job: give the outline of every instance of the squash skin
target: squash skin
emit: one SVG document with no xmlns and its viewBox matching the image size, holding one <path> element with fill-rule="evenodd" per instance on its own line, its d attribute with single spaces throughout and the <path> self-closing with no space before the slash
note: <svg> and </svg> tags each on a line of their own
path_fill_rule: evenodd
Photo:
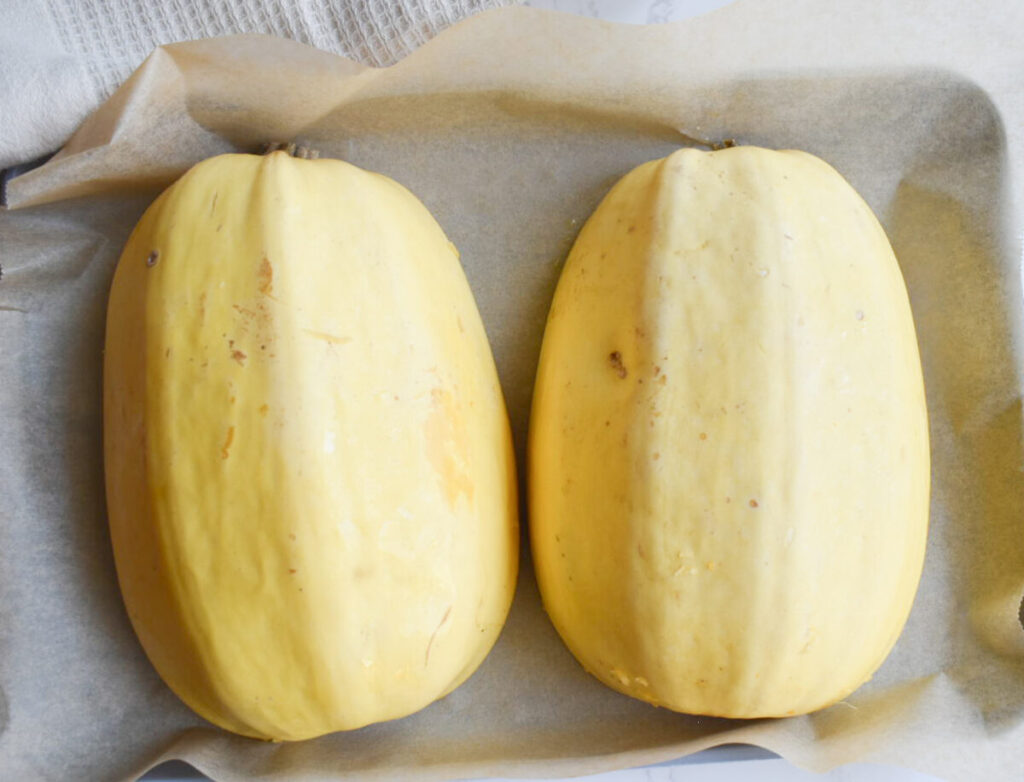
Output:
<svg viewBox="0 0 1024 782">
<path fill-rule="evenodd" d="M 120 587 L 134 629 L 161 678 L 198 714 L 232 732 L 263 739 L 297 740 L 408 715 L 456 688 L 478 667 L 496 640 L 510 606 L 517 574 L 518 542 L 515 473 L 509 424 L 490 348 L 455 249 L 421 202 L 394 181 L 337 160 L 300 160 L 278 151 L 266 156 L 224 155 L 199 163 L 159 197 L 136 226 L 118 265 L 110 293 L 104 368 L 105 460 L 110 527 Z"/>
<path fill-rule="evenodd" d="M 929 446 L 922 372 L 905 284 L 884 232 L 867 205 L 835 170 L 808 153 L 737 147 L 709 153 L 688 149 L 640 166 L 617 183 L 584 226 L 562 271 L 545 332 L 532 410 L 529 452 L 531 546 L 542 598 L 556 630 L 587 671 L 622 693 L 677 711 L 734 718 L 775 717 L 806 713 L 839 701 L 867 680 L 885 659 L 907 619 L 923 566 L 929 507 Z"/>
</svg>

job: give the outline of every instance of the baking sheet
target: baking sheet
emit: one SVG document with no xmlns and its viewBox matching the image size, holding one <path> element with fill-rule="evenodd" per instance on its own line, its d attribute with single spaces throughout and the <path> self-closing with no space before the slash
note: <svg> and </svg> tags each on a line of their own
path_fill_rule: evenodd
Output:
<svg viewBox="0 0 1024 782">
<path fill-rule="evenodd" d="M 496 775 L 573 775 L 660 761 L 726 742 L 754 742 L 813 770 L 853 761 L 895 762 L 954 780 L 1019 780 L 1024 768 L 1024 635 L 1017 617 L 1024 584 L 1024 487 L 1021 404 L 1022 309 L 1020 274 L 1024 95 L 1016 84 L 1024 58 L 1010 31 L 1024 29 L 1024 14 L 988 0 L 963 11 L 959 3 L 743 1 L 702 18 L 658 27 L 628 27 L 522 8 L 486 13 L 456 26 L 394 67 L 375 71 L 289 41 L 241 36 L 159 49 L 51 162 L 12 181 L 0 223 L 0 768 L 11 779 L 129 779 L 165 758 L 184 758 L 216 780 L 436 779 Z M 106 297 L 114 265 L 130 229 L 155 195 L 194 162 L 220 152 L 256 149 L 263 141 L 298 138 L 331 155 L 392 176 L 422 198 L 458 247 L 495 352 L 521 461 L 534 371 L 547 308 L 563 260 L 580 225 L 613 182 L 637 163 L 667 154 L 692 136 L 812 151 L 835 165 L 869 201 L 888 231 L 908 283 L 925 369 L 933 448 L 932 523 L 923 582 L 903 637 L 875 678 L 843 703 L 808 717 L 743 722 L 678 715 L 620 696 L 585 674 L 563 647 L 542 611 L 528 558 L 502 639 L 479 671 L 453 695 L 406 719 L 297 744 L 266 744 L 225 734 L 192 715 L 159 680 L 133 637 L 117 589 L 105 519 L 101 449 L 101 358 Z"/>
</svg>

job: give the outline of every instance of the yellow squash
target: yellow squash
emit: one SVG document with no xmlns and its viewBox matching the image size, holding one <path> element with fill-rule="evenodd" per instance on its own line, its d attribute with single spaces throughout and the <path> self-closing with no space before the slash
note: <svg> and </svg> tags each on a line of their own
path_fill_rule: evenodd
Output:
<svg viewBox="0 0 1024 782">
<path fill-rule="evenodd" d="M 588 671 L 615 690 L 677 711 L 731 717 L 782 716 L 812 711 L 841 699 L 869 678 L 890 651 L 907 617 L 922 568 L 928 518 L 929 450 L 921 367 L 905 285 L 886 236 L 868 207 L 835 169 L 806 153 L 739 147 L 710 153 L 687 149 L 636 168 L 615 186 L 585 225 L 566 263 L 549 316 L 537 379 L 529 444 L 531 533 L 536 572 L 547 611 L 567 645 Z"/>
<path fill-rule="evenodd" d="M 278 151 L 266 156 L 224 155 L 200 163 L 157 199 L 136 227 L 119 262 L 110 296 L 104 374 L 105 459 L 110 523 L 119 581 L 131 621 L 151 661 L 169 686 L 200 715 L 231 731 L 265 739 L 296 740 L 410 714 L 454 689 L 477 668 L 499 635 L 513 595 L 518 546 L 514 466 L 507 417 L 489 345 L 455 249 L 425 207 L 395 181 L 336 160 L 303 160 Z"/>
</svg>

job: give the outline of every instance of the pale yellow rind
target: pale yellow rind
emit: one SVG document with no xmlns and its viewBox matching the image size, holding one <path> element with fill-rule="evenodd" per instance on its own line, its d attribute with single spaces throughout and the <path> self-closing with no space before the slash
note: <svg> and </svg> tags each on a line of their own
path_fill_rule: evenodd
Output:
<svg viewBox="0 0 1024 782">
<path fill-rule="evenodd" d="M 929 446 L 921 367 L 907 293 L 896 259 L 875 216 L 845 180 L 828 165 L 807 153 L 739 147 L 710 153 L 687 149 L 635 169 L 615 186 L 586 224 L 568 258 L 549 316 L 537 379 L 529 444 L 531 535 L 535 566 L 546 609 L 564 641 L 589 672 L 618 691 L 677 711 L 732 717 L 765 717 L 806 713 L 841 699 L 869 678 L 888 654 L 908 616 L 922 569 L 928 520 Z"/>
<path fill-rule="evenodd" d="M 455 250 L 425 207 L 396 182 L 337 160 L 298 160 L 278 151 L 267 156 L 225 155 L 200 163 L 161 196 L 144 215 L 122 255 L 111 290 L 105 360 L 105 453 L 110 524 L 119 580 L 131 621 L 150 659 L 170 687 L 199 714 L 231 731 L 257 737 L 292 741 L 408 715 L 454 689 L 476 669 L 499 635 L 512 598 L 517 570 L 518 539 L 514 464 L 506 411 L 486 336 Z"/>
</svg>

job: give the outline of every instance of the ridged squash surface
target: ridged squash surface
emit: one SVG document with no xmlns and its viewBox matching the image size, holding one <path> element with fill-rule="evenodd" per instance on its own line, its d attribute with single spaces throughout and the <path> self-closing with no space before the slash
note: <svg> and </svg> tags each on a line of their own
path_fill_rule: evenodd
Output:
<svg viewBox="0 0 1024 782">
<path fill-rule="evenodd" d="M 739 147 L 712 152 L 685 149 L 635 169 L 616 184 L 581 231 L 564 267 L 546 327 L 535 393 L 529 445 L 531 536 L 535 567 L 547 612 L 571 651 L 602 682 L 626 694 L 683 712 L 732 717 L 781 716 L 808 712 L 840 700 L 870 677 L 888 654 L 908 616 L 922 568 L 928 519 L 929 445 L 921 366 L 905 284 L 885 234 L 867 205 L 832 167 L 805 152 Z"/>
<path fill-rule="evenodd" d="M 513 595 L 518 544 L 513 456 L 505 407 L 485 332 L 455 250 L 426 208 L 407 190 L 386 178 L 337 160 L 300 160 L 277 151 L 267 156 L 225 155 L 202 162 L 159 197 L 135 228 L 119 263 L 110 293 L 104 373 L 105 459 L 109 518 L 119 581 L 130 619 L 151 661 L 169 686 L 200 715 L 233 732 L 274 740 L 301 739 L 411 714 L 453 689 L 475 670 L 498 637 Z"/>
</svg>

